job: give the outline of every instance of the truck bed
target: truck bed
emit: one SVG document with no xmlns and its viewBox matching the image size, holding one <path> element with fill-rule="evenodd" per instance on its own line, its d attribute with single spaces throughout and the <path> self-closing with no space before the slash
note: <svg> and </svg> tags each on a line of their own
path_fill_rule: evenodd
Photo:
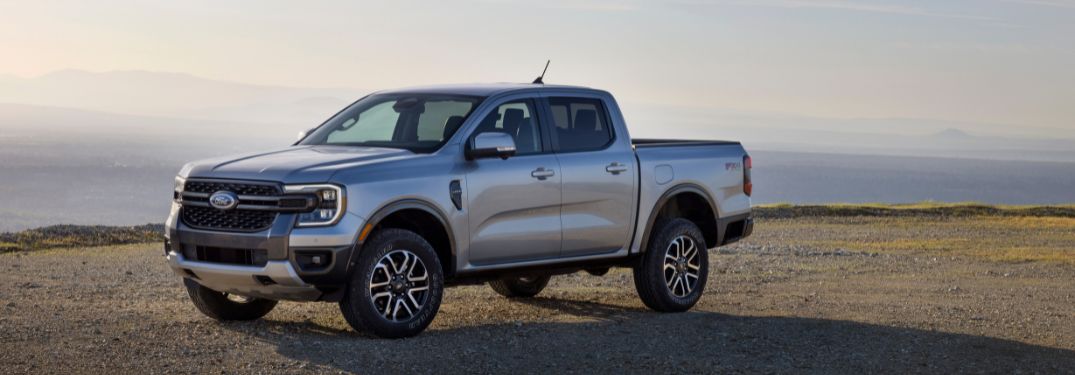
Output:
<svg viewBox="0 0 1075 375">
<path fill-rule="evenodd" d="M 746 152 L 739 142 L 726 141 L 658 139 L 634 139 L 635 154 L 639 167 L 639 208 L 636 225 L 636 232 L 644 235 L 634 237 L 631 253 L 639 252 L 648 239 L 644 234 L 648 228 L 652 228 L 655 209 L 659 208 L 661 199 L 673 190 L 683 188 L 693 189 L 709 198 L 717 221 L 714 225 L 721 225 L 733 221 L 746 219 L 750 212 L 750 201 L 743 189 L 743 162 Z M 721 228 L 720 233 L 728 233 Z"/>
</svg>

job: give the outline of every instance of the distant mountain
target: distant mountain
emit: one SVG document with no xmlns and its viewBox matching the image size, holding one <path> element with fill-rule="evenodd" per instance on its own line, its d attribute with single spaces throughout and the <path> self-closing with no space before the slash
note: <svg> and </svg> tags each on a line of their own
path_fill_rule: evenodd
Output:
<svg viewBox="0 0 1075 375">
<path fill-rule="evenodd" d="M 933 136 L 938 138 L 951 139 L 969 139 L 973 137 L 971 135 L 961 130 L 953 128 L 948 128 L 934 134 Z"/>
<path fill-rule="evenodd" d="M 75 70 L 63 70 L 28 79 L 6 76 L 0 78 L 0 102 L 74 108 L 115 113 L 215 120 L 263 123 L 284 123 L 306 127 L 317 125 L 348 103 L 366 94 L 366 90 L 337 88 L 299 88 L 257 85 L 207 79 L 185 74 L 138 71 L 118 71 L 98 73 Z"/>
<path fill-rule="evenodd" d="M 126 143 L 145 137 L 164 140 L 210 131 L 238 139 L 269 139 L 292 141 L 295 134 L 306 127 L 283 124 L 265 124 L 237 121 L 196 119 L 158 116 L 111 113 L 84 109 L 22 104 L 0 103 L 0 127 L 6 136 L 41 141 L 86 142 L 107 139 L 119 139 Z M 191 143 L 210 141 L 204 138 L 198 141 L 190 138 Z"/>
</svg>

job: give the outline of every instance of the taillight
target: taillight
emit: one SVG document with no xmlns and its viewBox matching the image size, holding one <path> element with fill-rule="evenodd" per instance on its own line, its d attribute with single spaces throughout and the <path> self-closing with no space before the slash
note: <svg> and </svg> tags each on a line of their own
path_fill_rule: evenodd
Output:
<svg viewBox="0 0 1075 375">
<path fill-rule="evenodd" d="M 752 182 L 751 175 L 752 163 L 751 158 L 748 154 L 743 157 L 743 192 L 748 196 L 750 196 L 752 192 Z"/>
</svg>

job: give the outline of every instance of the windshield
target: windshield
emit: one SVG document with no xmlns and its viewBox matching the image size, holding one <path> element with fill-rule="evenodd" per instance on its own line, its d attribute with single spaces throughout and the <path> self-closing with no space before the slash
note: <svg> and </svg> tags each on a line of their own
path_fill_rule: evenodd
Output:
<svg viewBox="0 0 1075 375">
<path fill-rule="evenodd" d="M 400 148 L 420 153 L 433 152 L 445 143 L 457 130 L 474 108 L 481 102 L 482 98 L 455 95 L 407 94 L 385 94 L 369 96 L 358 101 L 329 120 L 300 142 L 303 145 L 343 145 Z"/>
</svg>

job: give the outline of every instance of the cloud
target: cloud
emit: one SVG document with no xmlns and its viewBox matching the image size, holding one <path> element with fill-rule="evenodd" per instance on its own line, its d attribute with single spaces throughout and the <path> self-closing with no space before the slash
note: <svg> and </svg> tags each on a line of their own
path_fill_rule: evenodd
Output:
<svg viewBox="0 0 1075 375">
<path fill-rule="evenodd" d="M 1064 8 L 1075 9 L 1075 0 L 1001 0 L 1005 2 L 1021 4 L 1027 5 L 1031 5 Z"/>
<path fill-rule="evenodd" d="M 701 5 L 726 5 L 804 9 L 812 8 L 859 12 L 919 16 L 964 19 L 986 21 L 995 21 L 995 18 L 977 15 L 937 12 L 917 7 L 900 4 L 885 4 L 874 2 L 843 0 L 705 0 L 679 0 L 680 4 Z M 1063 0 L 1021 0 L 1028 1 L 1058 2 Z"/>
<path fill-rule="evenodd" d="M 604 12 L 617 12 L 634 11 L 640 9 L 639 3 L 635 1 L 611 0 L 548 0 L 536 2 L 519 0 L 482 0 L 480 2 L 500 4 L 525 5 L 531 5 L 543 8 L 574 10 Z"/>
</svg>

